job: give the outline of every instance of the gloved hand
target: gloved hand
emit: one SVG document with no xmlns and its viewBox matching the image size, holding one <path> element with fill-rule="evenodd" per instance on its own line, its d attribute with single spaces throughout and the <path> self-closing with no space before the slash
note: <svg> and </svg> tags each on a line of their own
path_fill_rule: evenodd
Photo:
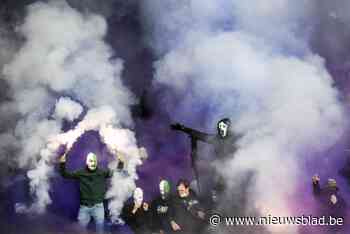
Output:
<svg viewBox="0 0 350 234">
<path fill-rule="evenodd" d="M 179 123 L 173 123 L 175 124 L 171 124 L 170 126 L 172 130 L 183 130 L 184 129 L 184 125 L 183 125 Z"/>
</svg>

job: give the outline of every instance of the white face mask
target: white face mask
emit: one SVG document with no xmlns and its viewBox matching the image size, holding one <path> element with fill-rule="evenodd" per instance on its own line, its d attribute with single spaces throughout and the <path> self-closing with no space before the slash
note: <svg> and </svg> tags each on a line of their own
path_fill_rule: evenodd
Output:
<svg viewBox="0 0 350 234">
<path fill-rule="evenodd" d="M 135 202 L 135 203 L 140 204 L 142 204 L 143 200 L 143 190 L 141 188 L 137 187 L 134 192 L 133 194 L 133 198 Z"/>
<path fill-rule="evenodd" d="M 227 125 L 227 124 L 223 122 L 219 122 L 218 125 L 218 132 L 221 137 L 226 137 L 228 132 L 228 129 L 229 125 Z"/>
<path fill-rule="evenodd" d="M 159 185 L 160 193 L 161 195 L 165 195 L 165 187 L 163 181 L 161 181 Z"/>
<path fill-rule="evenodd" d="M 336 204 L 337 203 L 337 199 L 336 195 L 332 194 L 330 198 L 330 200 L 332 204 Z"/>
<path fill-rule="evenodd" d="M 166 197 L 170 191 L 170 186 L 168 182 L 164 180 L 162 180 L 159 185 L 159 187 L 160 193 L 162 197 Z"/>
<path fill-rule="evenodd" d="M 89 170 L 96 170 L 97 166 L 97 156 L 93 153 L 89 153 L 86 158 L 86 164 Z"/>
</svg>

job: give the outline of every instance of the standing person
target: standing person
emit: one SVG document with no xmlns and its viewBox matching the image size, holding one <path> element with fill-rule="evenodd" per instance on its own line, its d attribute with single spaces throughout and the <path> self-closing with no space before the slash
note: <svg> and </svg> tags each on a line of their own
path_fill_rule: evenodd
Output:
<svg viewBox="0 0 350 234">
<path fill-rule="evenodd" d="M 231 129 L 231 122 L 229 118 L 223 118 L 217 122 L 217 134 L 212 134 L 206 133 L 190 128 L 184 125 L 179 123 L 171 124 L 171 129 L 181 131 L 189 135 L 192 141 L 192 161 L 197 159 L 193 157 L 197 157 L 196 153 L 197 149 L 196 141 L 199 140 L 213 145 L 216 156 L 215 160 L 225 161 L 233 158 L 235 153 L 238 149 L 237 142 L 240 136 L 234 133 Z M 225 180 L 224 179 L 216 168 L 214 168 L 214 174 L 213 176 L 214 180 L 214 186 L 211 192 L 212 202 L 216 203 L 224 192 L 226 188 Z M 193 165 L 195 170 L 196 170 L 195 165 Z M 198 177 L 198 175 L 194 176 Z M 196 174 L 198 173 L 195 171 Z M 195 179 L 198 180 L 198 178 Z"/>
<path fill-rule="evenodd" d="M 171 189 L 170 184 L 167 180 L 160 180 L 159 186 L 160 196 L 155 199 L 151 204 L 152 218 L 152 223 L 153 229 L 156 233 L 163 234 L 168 234 L 174 231 L 179 230 L 179 225 L 175 222 L 174 217 L 174 209 L 173 198 L 170 193 Z"/>
<path fill-rule="evenodd" d="M 178 222 L 179 230 L 175 230 L 179 233 L 184 234 L 192 234 L 201 233 L 200 229 L 205 227 L 205 223 L 206 215 L 204 211 L 201 207 L 199 201 L 196 196 L 194 192 L 190 189 L 190 185 L 188 181 L 184 179 L 180 179 L 177 184 L 177 195 L 174 200 L 175 206 L 175 220 Z"/>
<path fill-rule="evenodd" d="M 98 162 L 96 154 L 89 152 L 86 157 L 86 168 L 72 172 L 68 172 L 66 169 L 66 153 L 60 157 L 60 174 L 65 178 L 79 180 L 80 200 L 80 205 L 78 217 L 78 221 L 81 226 L 86 227 L 92 218 L 95 220 L 96 230 L 99 234 L 104 232 L 104 208 L 103 203 L 105 196 L 106 191 L 106 187 L 107 178 L 111 177 L 113 173 L 109 170 L 103 170 L 97 167 Z"/>
<path fill-rule="evenodd" d="M 337 233 L 342 230 L 342 226 L 347 225 L 347 206 L 346 202 L 342 197 L 339 192 L 339 188 L 335 179 L 328 179 L 326 186 L 322 188 L 320 185 L 320 178 L 317 174 L 312 177 L 313 193 L 319 204 L 321 215 L 326 215 L 326 222 L 329 222 L 331 218 L 341 218 L 344 222 L 343 224 L 338 226 L 336 225 L 332 225 L 328 226 L 332 233 Z"/>
<path fill-rule="evenodd" d="M 148 203 L 144 202 L 143 194 L 143 190 L 138 187 L 134 190 L 132 202 L 127 203 L 123 208 L 122 213 L 122 217 L 128 226 L 132 229 L 135 234 L 147 234 L 151 233 L 149 224 L 150 222 L 150 214 L 149 207 Z"/>
</svg>

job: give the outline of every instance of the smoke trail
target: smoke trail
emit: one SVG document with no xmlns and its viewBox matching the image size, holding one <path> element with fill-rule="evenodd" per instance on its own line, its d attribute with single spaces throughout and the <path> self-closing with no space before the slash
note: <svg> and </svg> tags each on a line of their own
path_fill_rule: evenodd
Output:
<svg viewBox="0 0 350 234">
<path fill-rule="evenodd" d="M 135 181 L 138 178 L 136 170 L 136 167 L 142 164 L 142 160 L 147 158 L 147 154 L 144 148 L 138 148 L 137 145 L 136 139 L 133 132 L 127 129 L 115 129 L 110 126 L 106 126 L 100 129 L 100 134 L 104 143 L 106 144 L 110 152 L 118 155 L 124 163 L 124 169 L 127 175 L 118 173 L 115 173 L 112 178 L 111 187 L 105 196 L 113 200 L 109 204 L 110 211 L 112 216 L 111 217 L 113 222 L 117 221 L 120 213 L 123 207 L 125 201 L 129 198 L 131 193 L 135 190 L 136 186 Z M 116 170 L 117 166 L 117 163 L 113 163 L 109 166 L 112 170 Z M 119 189 L 123 187 L 123 190 Z M 124 190 L 128 192 L 122 191 Z"/>
<path fill-rule="evenodd" d="M 120 150 L 126 155 L 127 170 L 129 174 L 124 183 L 119 185 L 119 192 L 115 194 L 116 183 L 120 182 L 115 176 L 112 180 L 112 187 L 108 194 L 113 199 L 112 204 L 123 202 L 135 185 L 133 181 L 137 178 L 136 171 L 136 166 L 140 165 L 141 159 L 144 155 L 144 149 L 139 149 L 132 132 L 123 128 L 132 126 L 129 106 L 134 103 L 134 98 L 121 82 L 121 73 L 123 69 L 123 63 L 121 59 L 112 59 L 113 54 L 111 48 L 103 41 L 107 28 L 105 20 L 100 16 L 88 13 L 82 14 L 73 9 L 64 1 L 51 1 L 47 3 L 38 2 L 29 6 L 24 23 L 18 28 L 18 32 L 25 40 L 10 62 L 3 69 L 4 78 L 11 88 L 13 101 L 6 104 L 11 111 L 19 117 L 13 134 L 11 128 L 6 135 L 8 139 L 15 138 L 21 148 L 17 160 L 20 167 L 30 169 L 27 174 L 30 180 L 30 184 L 35 200 L 29 211 L 44 212 L 51 200 L 49 195 L 50 181 L 56 161 L 55 157 L 59 146 L 63 144 L 70 148 L 85 131 L 92 130 L 100 131 L 102 137 L 108 148 Z M 62 120 L 71 121 L 76 120 L 83 113 L 86 108 L 86 114 L 74 128 L 66 132 L 61 132 Z M 120 143 L 110 139 L 118 137 L 113 135 L 129 131 L 126 138 Z M 114 130 L 113 134 L 104 134 L 107 127 Z M 117 217 L 119 210 L 112 210 L 113 215 Z"/>
<path fill-rule="evenodd" d="M 172 90 L 165 96 L 166 108 L 175 120 L 193 124 L 204 119 L 207 128 L 214 129 L 215 122 L 223 116 L 227 116 L 234 120 L 234 130 L 244 136 L 239 143 L 239 150 L 229 162 L 218 162 L 214 163 L 229 183 L 232 193 L 236 195 L 233 200 L 239 200 L 238 196 L 248 196 L 251 205 L 245 207 L 249 212 L 257 208 L 262 215 L 292 215 L 287 198 L 296 192 L 297 184 L 303 174 L 298 170 L 306 152 L 323 152 L 338 141 L 344 132 L 345 122 L 342 105 L 339 103 L 337 90 L 332 87 L 333 81 L 325 68 L 323 59 L 309 50 L 305 39 L 309 32 L 301 27 L 308 20 L 308 13 L 311 7 L 307 1 L 239 1 L 172 1 L 145 1 L 143 8 L 146 23 L 150 44 L 158 53 L 160 58 L 155 64 L 156 71 L 154 84 Z M 253 171 L 255 176 L 247 194 L 238 194 L 241 179 L 248 171 Z M 271 227 L 270 231 L 280 233 L 284 231 L 290 233 L 296 233 L 293 227 Z M 204 116 L 198 114 L 198 109 L 206 110 Z"/>
</svg>

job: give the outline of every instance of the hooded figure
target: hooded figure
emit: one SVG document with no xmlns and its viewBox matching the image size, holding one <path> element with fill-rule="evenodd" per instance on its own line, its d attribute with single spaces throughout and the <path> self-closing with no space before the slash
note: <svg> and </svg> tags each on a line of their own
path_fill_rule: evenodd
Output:
<svg viewBox="0 0 350 234">
<path fill-rule="evenodd" d="M 151 228 L 149 224 L 150 222 L 150 213 L 148 203 L 144 202 L 143 191 L 141 188 L 137 187 L 134 191 L 132 201 L 127 202 L 125 206 L 123 208 L 121 215 L 123 219 L 126 223 L 133 231 L 136 234 L 144 234 L 151 233 L 150 228 Z"/>
<path fill-rule="evenodd" d="M 229 118 L 223 118 L 217 122 L 216 129 L 217 127 L 217 134 L 210 134 L 206 133 L 193 129 L 187 127 L 179 123 L 172 124 L 171 127 L 172 129 L 181 131 L 186 133 L 193 139 L 205 142 L 210 144 L 213 146 L 215 154 L 215 159 L 213 160 L 218 160 L 222 162 L 233 159 L 234 155 L 238 148 L 237 142 L 240 136 L 231 131 L 231 122 Z M 225 181 L 216 168 L 212 168 L 214 171 L 213 177 L 214 179 L 214 187 L 212 191 L 212 202 L 216 203 L 220 198 L 226 187 Z M 192 149 L 192 151 L 196 151 L 196 149 Z"/>
<path fill-rule="evenodd" d="M 174 220 L 174 209 L 173 198 L 170 193 L 171 189 L 170 184 L 167 180 L 161 180 L 159 184 L 159 188 L 160 194 L 151 204 L 152 216 L 152 221 L 153 231 L 160 233 L 164 233 L 166 234 L 176 230 L 178 226 Z"/>
<path fill-rule="evenodd" d="M 80 198 L 80 207 L 79 209 L 78 220 L 80 224 L 86 228 L 92 217 L 96 224 L 96 228 L 98 233 L 103 233 L 104 217 L 104 208 L 103 203 L 105 196 L 106 191 L 106 187 L 107 178 L 112 177 L 112 171 L 99 169 L 97 166 L 97 158 L 96 154 L 92 153 L 88 153 L 86 157 L 86 168 L 72 172 L 68 172 L 66 169 L 66 152 L 60 159 L 60 173 L 64 178 L 73 179 L 77 180 L 79 182 Z"/>
<path fill-rule="evenodd" d="M 235 153 L 237 149 L 237 141 L 240 136 L 239 136 L 231 131 L 231 122 L 229 118 L 223 118 L 217 122 L 217 134 L 210 134 L 206 133 L 193 129 L 187 127 L 179 123 L 171 124 L 172 129 L 182 131 L 190 135 L 189 136 L 201 141 L 208 143 L 213 145 L 216 155 L 216 159 L 223 160 L 229 158 L 233 158 Z"/>
</svg>

